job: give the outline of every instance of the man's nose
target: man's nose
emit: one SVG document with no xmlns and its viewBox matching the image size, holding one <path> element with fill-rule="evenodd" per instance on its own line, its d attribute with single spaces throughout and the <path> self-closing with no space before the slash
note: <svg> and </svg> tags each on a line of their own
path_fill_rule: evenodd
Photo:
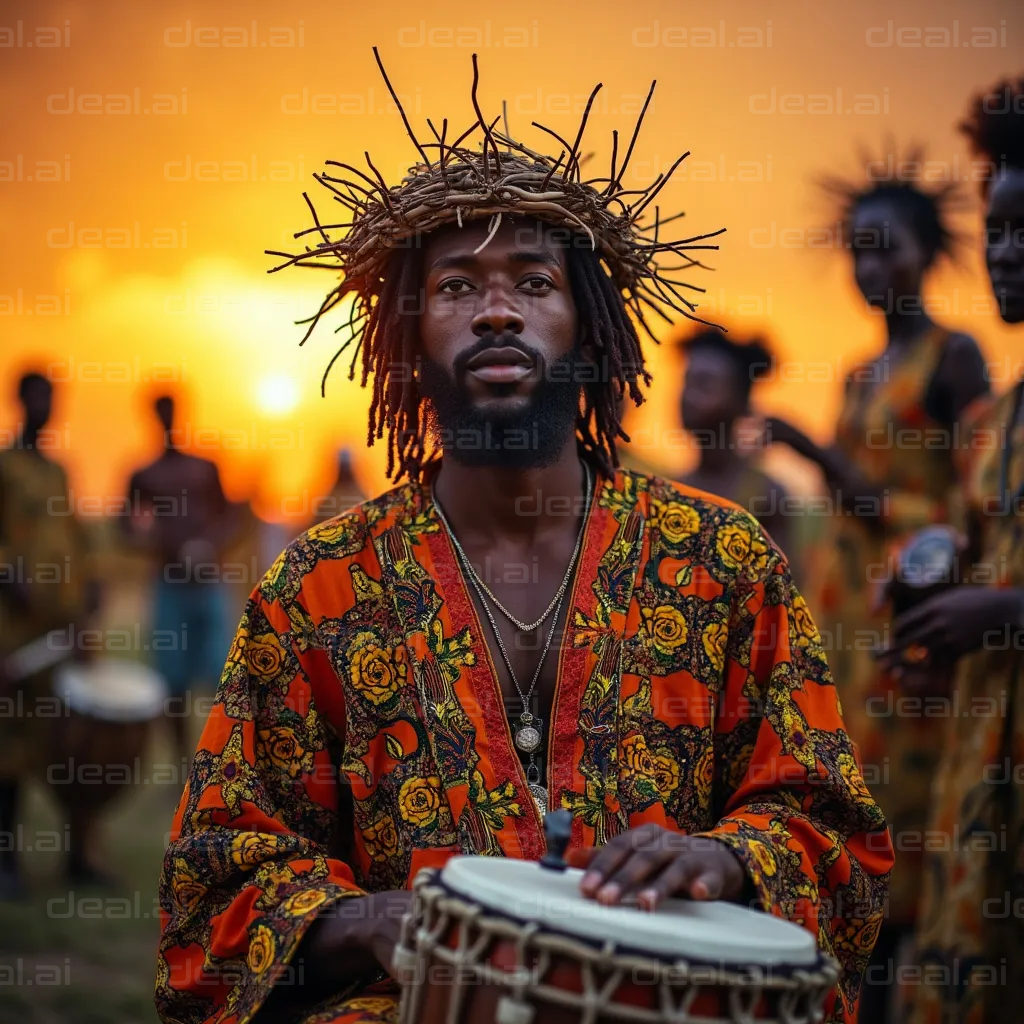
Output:
<svg viewBox="0 0 1024 1024">
<path fill-rule="evenodd" d="M 481 337 L 489 333 L 497 335 L 505 333 L 521 334 L 525 327 L 522 315 L 509 295 L 502 289 L 490 289 L 485 293 L 483 302 L 474 316 L 472 326 L 475 335 Z"/>
</svg>

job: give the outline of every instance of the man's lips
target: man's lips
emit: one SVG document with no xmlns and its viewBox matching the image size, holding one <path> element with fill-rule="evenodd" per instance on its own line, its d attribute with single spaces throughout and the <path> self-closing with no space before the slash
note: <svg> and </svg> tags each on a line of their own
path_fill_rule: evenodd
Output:
<svg viewBox="0 0 1024 1024">
<path fill-rule="evenodd" d="M 487 348 L 470 359 L 466 363 L 466 371 L 485 383 L 496 384 L 505 384 L 516 383 L 528 377 L 533 367 L 533 360 L 525 353 L 519 349 L 511 347 Z"/>
</svg>

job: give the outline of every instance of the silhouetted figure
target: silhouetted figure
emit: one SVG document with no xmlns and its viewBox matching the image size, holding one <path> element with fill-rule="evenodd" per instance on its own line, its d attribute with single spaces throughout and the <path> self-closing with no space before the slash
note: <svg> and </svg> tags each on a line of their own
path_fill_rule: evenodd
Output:
<svg viewBox="0 0 1024 1024">
<path fill-rule="evenodd" d="M 771 373 L 774 358 L 760 338 L 738 343 L 717 330 L 709 328 L 685 340 L 681 346 L 688 357 L 681 400 L 681 420 L 700 454 L 697 467 L 683 477 L 683 483 L 726 498 L 749 510 L 765 527 L 779 546 L 789 554 L 792 532 L 785 513 L 785 490 L 777 481 L 752 464 L 750 456 L 737 444 L 736 425 L 741 418 L 750 414 L 750 399 L 753 383 Z"/>
<path fill-rule="evenodd" d="M 343 447 L 338 454 L 338 473 L 329 493 L 321 497 L 313 504 L 314 522 L 321 522 L 334 517 L 362 503 L 366 498 L 354 475 L 350 450 Z"/>
<path fill-rule="evenodd" d="M 856 283 L 867 304 L 883 319 L 886 339 L 882 353 L 856 367 L 848 377 L 834 445 L 824 450 L 782 418 L 768 419 L 770 440 L 785 443 L 820 466 L 836 501 L 820 592 L 812 597 L 812 607 L 823 634 L 850 733 L 859 746 L 868 784 L 895 834 L 922 832 L 926 825 L 932 782 L 941 746 L 942 720 L 935 716 L 878 714 L 875 709 L 888 706 L 899 685 L 888 671 L 881 671 L 871 652 L 888 636 L 888 615 L 877 610 L 877 583 L 892 550 L 921 525 L 948 521 L 956 474 L 956 426 L 966 407 L 988 391 L 984 359 L 973 337 L 941 327 L 926 313 L 922 287 L 929 272 L 954 251 L 956 239 L 947 224 L 947 209 L 956 192 L 952 186 L 931 190 L 914 180 L 872 181 L 863 186 L 831 180 L 825 186 L 840 198 Z M 920 844 L 900 851 L 890 884 L 889 911 L 874 951 L 873 965 L 889 965 L 913 927 L 921 888 L 923 858 Z M 883 975 L 881 969 L 870 976 L 863 989 L 860 1020 L 886 1020 L 890 984 L 870 981 Z"/>
<path fill-rule="evenodd" d="M 942 718 L 941 753 L 925 835 L 939 838 L 925 847 L 924 886 L 915 938 L 923 983 L 909 986 L 913 1023 L 1018 1020 L 1024 1007 L 1024 927 L 1024 807 L 1021 766 L 1024 741 L 1024 549 L 1021 532 L 1024 505 L 1024 383 L 1019 382 L 987 403 L 965 424 L 960 477 L 975 585 L 950 587 L 900 616 L 893 624 L 893 663 L 915 651 L 924 654 L 926 664 L 955 665 L 947 715 Z M 985 256 L 993 292 L 1005 323 L 1024 324 L 1024 76 L 1001 82 L 973 100 L 963 129 L 976 156 L 989 165 L 981 190 L 985 206 Z"/>
<path fill-rule="evenodd" d="M 154 665 L 165 678 L 172 694 L 167 713 L 180 754 L 187 756 L 191 745 L 187 731 L 190 714 L 189 687 L 195 683 L 210 691 L 217 683 L 231 635 L 225 590 L 221 578 L 220 555 L 234 525 L 234 517 L 222 489 L 216 464 L 184 452 L 175 444 L 174 401 L 169 395 L 156 399 L 153 407 L 164 429 L 165 447 L 159 459 L 132 474 L 128 495 L 131 513 L 122 523 L 131 537 L 145 542 L 157 559 L 159 574 L 155 585 L 152 648 Z"/>
<path fill-rule="evenodd" d="M 22 890 L 15 842 L 21 786 L 29 774 L 38 773 L 47 751 L 48 724 L 53 722 L 52 658 L 43 653 L 42 667 L 13 668 L 7 658 L 56 629 L 72 634 L 98 604 L 98 594 L 90 573 L 88 546 L 78 518 L 71 513 L 66 471 L 44 451 L 57 445 L 42 433 L 51 413 L 53 385 L 40 373 L 27 373 L 19 382 L 18 397 L 22 407 L 21 425 L 14 445 L 0 452 L 0 700 L 5 705 L 0 720 L 0 897 L 17 895 Z M 90 815 L 79 815 L 72 820 L 67 872 L 71 882 L 88 882 L 98 877 L 88 860 L 89 836 L 93 823 Z"/>
</svg>

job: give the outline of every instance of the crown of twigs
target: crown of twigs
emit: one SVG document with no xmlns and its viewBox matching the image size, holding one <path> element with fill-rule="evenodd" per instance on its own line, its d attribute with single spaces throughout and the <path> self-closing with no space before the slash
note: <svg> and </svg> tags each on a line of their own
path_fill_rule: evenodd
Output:
<svg viewBox="0 0 1024 1024">
<path fill-rule="evenodd" d="M 583 179 L 581 142 L 600 82 L 591 93 L 572 144 L 551 129 L 534 121 L 532 125 L 556 139 L 562 148 L 557 158 L 535 152 L 510 136 L 506 117 L 503 132 L 495 130 L 500 117 L 489 122 L 482 113 L 477 94 L 479 75 L 477 56 L 473 55 L 472 101 L 477 120 L 450 142 L 447 118 L 439 131 L 427 118 L 433 141 L 421 142 L 416 136 L 374 46 L 376 63 L 420 158 L 397 186 L 388 186 L 366 151 L 368 173 L 346 163 L 326 160 L 326 165 L 348 173 L 312 175 L 348 213 L 347 221 L 323 224 L 308 194 L 303 193 L 315 225 L 294 234 L 296 239 L 316 233 L 320 241 L 296 253 L 267 250 L 268 254 L 285 258 L 271 273 L 289 266 L 324 267 L 341 272 L 341 279 L 324 300 L 316 314 L 300 323 L 310 324 L 300 344 L 305 343 L 321 318 L 351 295 L 354 299 L 348 321 L 338 327 L 352 332 L 325 369 L 321 390 L 335 361 L 351 345 L 355 345 L 349 376 L 352 380 L 363 335 L 382 286 L 385 268 L 392 251 L 410 237 L 426 234 L 446 224 L 490 217 L 489 231 L 481 249 L 496 233 L 504 214 L 534 218 L 584 234 L 603 261 L 638 324 L 657 342 L 647 318 L 652 314 L 673 325 L 672 312 L 703 323 L 684 291 L 701 293 L 706 290 L 673 277 L 673 273 L 705 265 L 687 253 L 719 247 L 706 242 L 726 229 L 668 241 L 661 237 L 663 227 L 685 214 L 663 217 L 653 202 L 690 151 L 685 152 L 644 190 L 625 190 L 622 182 L 656 86 L 653 81 L 620 164 L 618 160 L 618 132 L 613 130 L 610 168 L 607 176 Z M 477 150 L 465 145 L 478 130 L 484 135 Z M 659 262 L 667 253 L 684 261 L 665 267 Z"/>
</svg>

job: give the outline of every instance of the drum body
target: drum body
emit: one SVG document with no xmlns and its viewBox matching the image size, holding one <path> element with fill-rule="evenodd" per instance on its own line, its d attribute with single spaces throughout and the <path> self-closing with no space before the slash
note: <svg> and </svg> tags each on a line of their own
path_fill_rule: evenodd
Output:
<svg viewBox="0 0 1024 1024">
<path fill-rule="evenodd" d="M 140 761 L 145 752 L 152 721 L 162 713 L 166 692 L 162 678 L 146 666 L 125 660 L 105 658 L 86 663 L 65 663 L 54 672 L 54 692 L 64 703 L 64 716 L 53 719 L 47 747 L 49 762 L 47 777 L 53 792 L 66 809 L 76 814 L 98 810 L 140 781 Z"/>
<path fill-rule="evenodd" d="M 416 878 L 413 910 L 403 923 L 402 939 L 396 951 L 393 973 L 403 987 L 399 1024 L 595 1024 L 599 1022 L 724 1022 L 775 1021 L 781 1024 L 809 1024 L 821 1020 L 824 1001 L 835 986 L 839 968 L 819 952 L 810 933 L 790 923 L 736 905 L 672 900 L 653 914 L 631 907 L 604 907 L 579 896 L 580 871 L 553 873 L 531 862 L 455 857 L 441 872 L 426 869 Z"/>
</svg>

